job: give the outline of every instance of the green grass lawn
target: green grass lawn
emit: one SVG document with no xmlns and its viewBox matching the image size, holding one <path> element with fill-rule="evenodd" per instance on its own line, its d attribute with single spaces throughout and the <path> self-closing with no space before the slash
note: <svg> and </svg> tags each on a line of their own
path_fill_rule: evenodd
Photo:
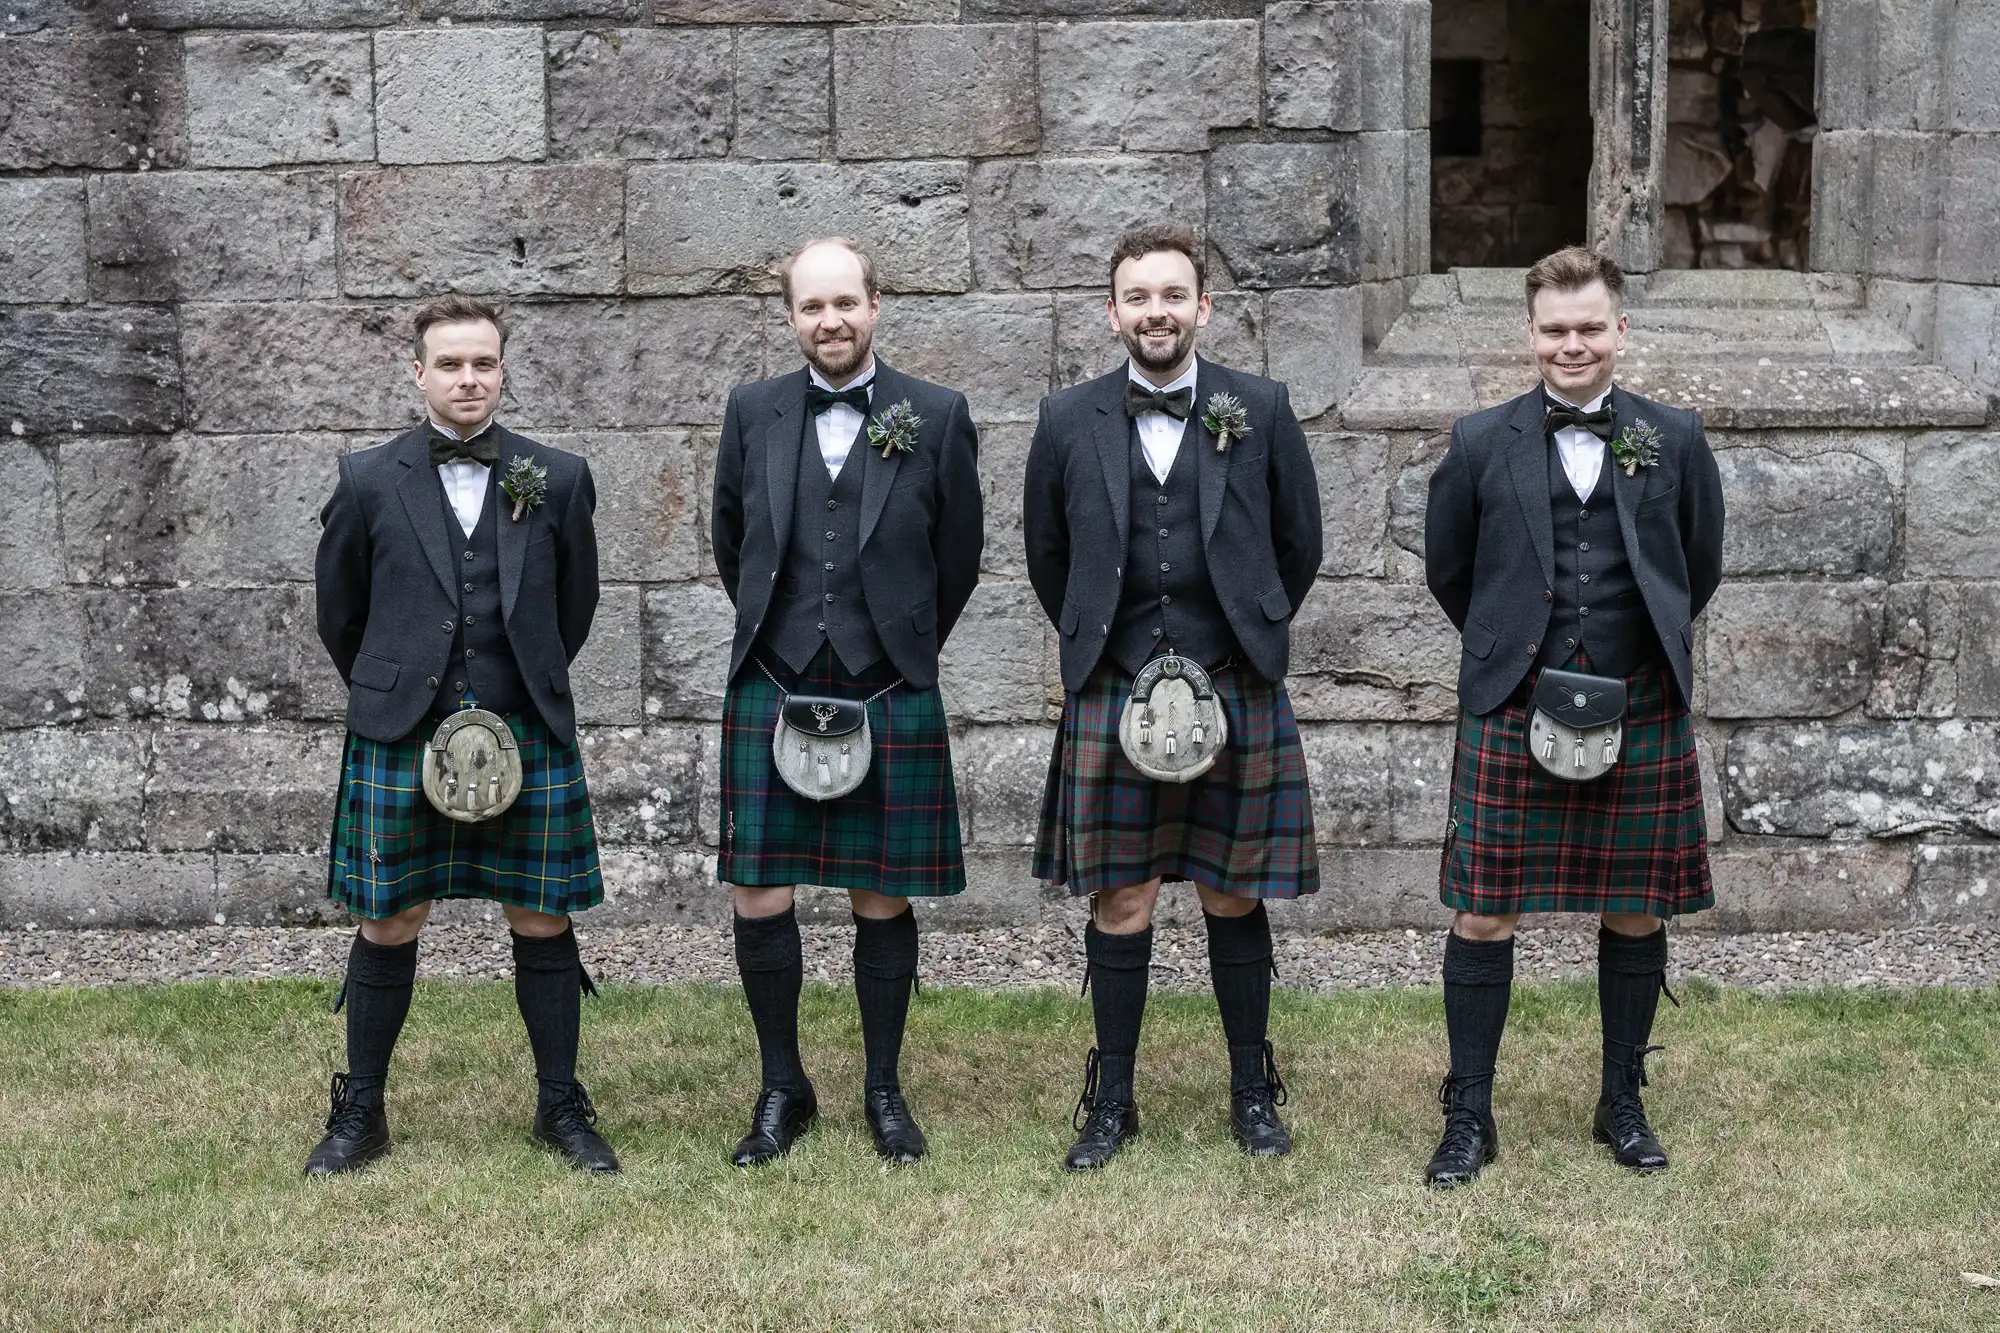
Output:
<svg viewBox="0 0 2000 1333">
<path fill-rule="evenodd" d="M 1587 1141 L 1598 1054 L 1594 989 L 1576 984 L 1518 987 L 1497 1097 L 1504 1156 L 1473 1189 L 1434 1196 L 1417 1183 L 1440 1123 L 1433 1099 L 1444 1039 L 1436 991 L 1277 996 L 1274 1030 L 1299 1149 L 1288 1161 L 1250 1163 L 1225 1140 L 1225 1066 L 1211 1001 L 1156 995 L 1140 1059 L 1145 1137 L 1102 1175 L 1068 1178 L 1057 1168 L 1089 1038 L 1087 1006 L 1071 993 L 926 992 L 914 1005 L 905 1083 L 935 1150 L 929 1163 L 891 1171 L 873 1158 L 859 1112 L 859 1034 L 850 992 L 809 988 L 802 1022 L 826 1117 L 788 1161 L 750 1175 L 726 1164 L 756 1089 L 752 1038 L 739 996 L 726 988 L 612 988 L 585 1008 L 584 1074 L 628 1171 L 613 1181 L 576 1177 L 528 1142 L 534 1083 L 509 985 L 423 984 L 389 1088 L 396 1154 L 362 1176 L 309 1184 L 297 1172 L 318 1131 L 341 1030 L 324 984 L 282 982 L 0 994 L 0 1328 L 1344 1329 L 1983 1330 L 2000 1329 L 2000 1291 L 1974 1290 L 1958 1273 L 2000 1270 L 2000 993 L 1816 994 L 1776 999 L 1700 986 L 1662 1018 L 1649 1105 L 1677 1164 L 1665 1177 L 1631 1178 Z"/>
</svg>

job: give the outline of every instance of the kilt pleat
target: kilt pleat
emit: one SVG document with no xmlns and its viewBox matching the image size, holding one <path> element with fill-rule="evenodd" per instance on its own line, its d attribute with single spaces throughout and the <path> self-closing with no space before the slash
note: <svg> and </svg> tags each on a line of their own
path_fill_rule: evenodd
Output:
<svg viewBox="0 0 2000 1333">
<path fill-rule="evenodd" d="M 867 705 L 872 751 L 869 771 L 855 791 L 830 801 L 813 801 L 792 791 L 780 778 L 770 750 L 782 693 L 753 661 L 746 663 L 726 692 L 722 736 L 722 848 L 716 875 L 725 883 L 756 887 L 800 884 L 867 890 L 895 897 L 932 897 L 959 894 L 965 886 L 962 838 L 945 711 L 939 688 L 917 689 L 901 683 Z M 848 672 L 828 645 L 796 676 L 772 654 L 759 655 L 791 692 L 862 700 L 898 680 L 898 672 L 886 659 L 859 673 Z"/>
<path fill-rule="evenodd" d="M 1627 678 L 1628 702 L 1621 758 L 1608 774 L 1590 782 L 1568 782 L 1550 775 L 1529 757 L 1525 739 L 1534 674 L 1496 711 L 1480 717 L 1462 712 L 1457 733 L 1449 818 L 1441 861 L 1440 897 L 1451 908 L 1487 915 L 1533 912 L 1631 913 L 1669 918 L 1713 905 L 1698 758 L 1688 711 L 1674 699 L 1663 668 L 1655 665 Z M 1581 651 L 1574 669 L 1591 671 Z"/>
<path fill-rule="evenodd" d="M 1319 876 L 1307 770 L 1296 720 L 1286 690 L 1240 667 L 1227 667 L 1213 676 L 1229 727 L 1228 739 L 1215 764 L 1204 776 L 1184 784 L 1158 782 L 1139 773 L 1125 756 L 1118 737 L 1119 722 L 1134 677 L 1107 663 L 1078 692 L 1068 694 L 1046 781 L 1033 874 L 1079 896 L 1144 882 L 1157 876 L 1168 881 L 1189 880 L 1212 891 L 1240 897 L 1291 898 L 1318 892 Z"/>
<path fill-rule="evenodd" d="M 578 747 L 557 741 L 537 716 L 515 714 L 505 718 L 518 743 L 523 772 L 523 788 L 515 804 L 496 820 L 468 824 L 452 820 L 432 808 L 422 789 L 422 753 L 429 736 L 421 733 L 392 743 L 379 742 L 349 733 L 331 840 L 329 896 L 355 915 L 378 920 L 429 900 L 474 897 L 559 916 L 596 905 L 603 897 L 596 836 Z"/>
</svg>

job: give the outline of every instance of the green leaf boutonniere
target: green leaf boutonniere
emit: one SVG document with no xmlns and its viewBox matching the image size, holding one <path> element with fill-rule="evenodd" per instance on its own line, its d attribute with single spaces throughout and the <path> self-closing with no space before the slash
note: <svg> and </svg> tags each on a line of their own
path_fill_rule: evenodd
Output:
<svg viewBox="0 0 2000 1333">
<path fill-rule="evenodd" d="M 512 521 L 519 522 L 526 512 L 538 507 L 543 503 L 546 495 L 547 466 L 537 466 L 531 458 L 517 455 L 511 459 L 501 484 L 504 493 L 513 501 Z"/>
<path fill-rule="evenodd" d="M 1659 461 L 1662 436 L 1660 430 L 1641 419 L 1636 419 L 1610 442 L 1610 448 L 1617 461 L 1622 464 L 1627 475 L 1632 477 L 1638 467 L 1654 467 Z"/>
<path fill-rule="evenodd" d="M 1206 404 L 1202 423 L 1217 437 L 1216 452 L 1226 452 L 1233 440 L 1247 437 L 1250 428 L 1247 410 L 1241 402 L 1232 395 L 1219 392 L 1211 395 Z"/>
<path fill-rule="evenodd" d="M 883 413 L 867 422 L 867 434 L 871 445 L 881 449 L 882 457 L 886 460 L 893 451 L 908 453 L 914 450 L 923 418 L 916 413 L 909 399 L 905 398 L 886 409 Z"/>
</svg>

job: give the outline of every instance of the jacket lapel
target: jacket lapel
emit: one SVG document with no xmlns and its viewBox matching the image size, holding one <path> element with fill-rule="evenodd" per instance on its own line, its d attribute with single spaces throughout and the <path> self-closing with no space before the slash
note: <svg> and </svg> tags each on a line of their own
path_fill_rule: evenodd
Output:
<svg viewBox="0 0 2000 1333">
<path fill-rule="evenodd" d="M 501 488 L 500 483 L 505 471 L 515 456 L 527 457 L 538 465 L 542 465 L 533 455 L 533 445 L 496 425 L 494 429 L 499 450 L 489 481 L 488 505 L 492 507 L 497 531 L 498 561 L 504 621 L 510 621 L 522 579 L 531 521 L 531 513 L 524 513 L 520 522 L 513 521 L 513 503 Z"/>
<path fill-rule="evenodd" d="M 865 547 L 886 505 L 888 496 L 904 457 L 901 450 L 892 450 L 886 459 L 877 454 L 867 439 L 867 422 L 907 396 L 902 377 L 878 357 L 869 410 L 858 437 L 849 451 L 846 466 L 862 466 L 862 506 L 857 550 Z M 926 420 L 919 432 L 920 440 L 925 428 L 940 424 Z"/>
<path fill-rule="evenodd" d="M 1124 563 L 1124 547 L 1129 538 L 1130 466 L 1130 421 L 1123 408 L 1124 385 L 1128 377 L 1126 366 L 1122 362 L 1119 368 L 1097 380 L 1092 396 L 1097 415 L 1093 427 L 1093 434 L 1112 512 L 1114 540 L 1119 543 L 1119 567 Z"/>
<path fill-rule="evenodd" d="M 444 591 L 455 596 L 455 583 L 451 552 L 451 535 L 446 526 L 446 502 L 437 472 L 429 463 L 426 428 L 421 426 L 400 437 L 391 447 L 407 470 L 398 485 L 398 493 L 417 540 Z"/>
<path fill-rule="evenodd" d="M 1554 583 L 1554 540 L 1552 507 L 1549 489 L 1547 451 L 1550 445 L 1543 427 L 1545 415 L 1540 387 L 1517 399 L 1507 424 L 1516 435 L 1507 449 L 1510 474 L 1535 553 L 1549 587 Z"/>
<path fill-rule="evenodd" d="M 778 389 L 774 407 L 775 418 L 763 433 L 761 446 L 765 453 L 766 489 L 778 557 L 781 564 L 788 546 L 794 514 L 797 471 L 808 421 L 805 405 L 806 370 L 801 369 L 785 377 Z"/>
<path fill-rule="evenodd" d="M 1233 439 L 1228 453 L 1217 451 L 1217 436 L 1206 426 L 1204 405 L 1209 395 L 1230 390 L 1220 367 L 1199 358 L 1193 409 L 1184 434 L 1182 448 L 1194 448 L 1203 547 L 1206 551 L 1218 523 L 1234 450 L 1244 443 Z"/>
<path fill-rule="evenodd" d="M 1639 554 L 1636 523 L 1636 511 L 1647 483 L 1646 469 L 1637 469 L 1629 477 L 1607 442 L 1603 466 L 1611 473 L 1615 504 L 1628 557 L 1636 565 Z M 1634 419 L 1634 406 L 1629 395 L 1614 385 L 1609 400 L 1614 412 L 1614 439 L 1628 427 Z"/>
</svg>

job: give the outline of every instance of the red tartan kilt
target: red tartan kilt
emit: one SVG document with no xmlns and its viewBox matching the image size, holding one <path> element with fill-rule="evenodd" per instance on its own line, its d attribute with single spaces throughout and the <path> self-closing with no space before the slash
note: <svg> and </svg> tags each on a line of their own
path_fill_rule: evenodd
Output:
<svg viewBox="0 0 2000 1333">
<path fill-rule="evenodd" d="M 1440 873 L 1440 898 L 1449 907 L 1484 915 L 1541 912 L 1631 913 L 1669 918 L 1713 905 L 1698 759 L 1688 710 L 1673 697 L 1664 669 L 1654 665 L 1627 679 L 1628 703 L 1620 762 L 1603 778 L 1574 783 L 1551 776 L 1529 757 L 1525 740 L 1534 672 L 1498 710 L 1480 717 L 1462 712 L 1457 736 L 1450 809 Z M 1590 671 L 1580 653 L 1574 669 Z"/>
</svg>

